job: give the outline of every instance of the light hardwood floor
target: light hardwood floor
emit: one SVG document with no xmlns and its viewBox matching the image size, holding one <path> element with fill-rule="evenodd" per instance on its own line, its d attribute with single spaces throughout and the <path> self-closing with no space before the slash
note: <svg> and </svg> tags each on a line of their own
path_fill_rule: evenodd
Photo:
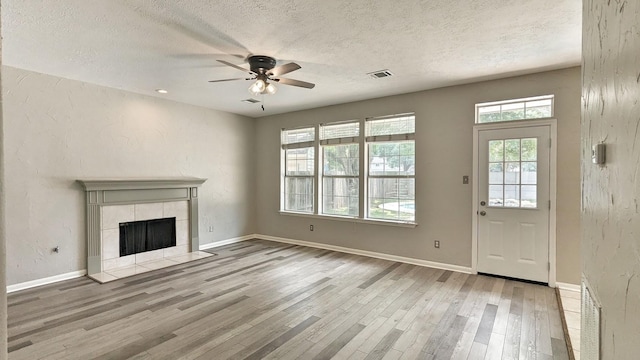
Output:
<svg viewBox="0 0 640 360">
<path fill-rule="evenodd" d="M 484 276 L 470 275 L 317 249 L 258 240 L 254 240 L 214 249 L 216 256 L 100 285 L 86 278 L 71 280 L 9 295 L 9 359 L 368 359 L 568 359 L 555 292 L 547 287 Z"/>
</svg>

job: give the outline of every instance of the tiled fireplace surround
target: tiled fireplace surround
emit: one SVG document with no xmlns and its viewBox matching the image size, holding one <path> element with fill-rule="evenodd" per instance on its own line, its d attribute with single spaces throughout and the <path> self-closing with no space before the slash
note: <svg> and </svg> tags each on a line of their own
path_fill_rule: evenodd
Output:
<svg viewBox="0 0 640 360">
<path fill-rule="evenodd" d="M 160 259 L 189 253 L 189 214 L 187 201 L 177 201 L 173 202 L 105 206 L 102 207 L 101 226 L 102 256 L 102 270 L 107 271 Z M 176 217 L 176 246 L 120 257 L 119 223 L 137 221 Z"/>
<path fill-rule="evenodd" d="M 161 267 L 162 263 L 170 264 L 210 255 L 199 253 L 198 222 L 198 187 L 207 179 L 191 178 L 166 178 L 164 179 L 118 179 L 78 180 L 86 190 L 87 222 L 87 269 L 88 276 L 100 282 L 105 282 L 119 278 L 118 274 L 130 274 Z M 119 252 L 119 223 L 164 218 L 176 217 L 176 246 L 120 257 Z"/>
</svg>

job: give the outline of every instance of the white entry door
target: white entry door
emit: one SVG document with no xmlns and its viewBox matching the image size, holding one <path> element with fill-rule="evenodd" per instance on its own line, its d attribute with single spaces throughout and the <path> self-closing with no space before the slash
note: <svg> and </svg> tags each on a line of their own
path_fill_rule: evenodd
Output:
<svg viewBox="0 0 640 360">
<path fill-rule="evenodd" d="M 477 268 L 478 272 L 493 274 L 547 283 L 549 279 L 549 267 L 550 163 L 550 126 L 533 126 L 488 130 L 480 130 L 478 134 L 478 235 L 478 251 Z"/>
</svg>

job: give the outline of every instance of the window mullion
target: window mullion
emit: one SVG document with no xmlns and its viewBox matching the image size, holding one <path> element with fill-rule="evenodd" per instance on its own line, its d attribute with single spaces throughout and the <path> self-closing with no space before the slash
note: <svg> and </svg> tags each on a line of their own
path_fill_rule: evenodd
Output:
<svg viewBox="0 0 640 360">
<path fill-rule="evenodd" d="M 314 187 L 314 199 L 313 214 L 318 214 L 320 213 L 322 190 L 320 186 L 320 181 L 319 179 L 322 175 L 320 170 L 320 166 L 322 159 L 322 154 L 320 150 L 319 133 L 319 125 L 315 125 L 314 153 L 314 175 L 313 179 Z"/>
<path fill-rule="evenodd" d="M 368 186 L 368 151 L 365 139 L 365 127 L 366 119 L 362 118 L 359 122 L 360 130 L 360 134 L 358 138 L 359 150 L 359 156 L 360 160 L 359 165 L 359 189 L 358 193 L 359 211 L 358 217 L 362 219 L 367 218 L 368 206 L 367 192 Z"/>
</svg>

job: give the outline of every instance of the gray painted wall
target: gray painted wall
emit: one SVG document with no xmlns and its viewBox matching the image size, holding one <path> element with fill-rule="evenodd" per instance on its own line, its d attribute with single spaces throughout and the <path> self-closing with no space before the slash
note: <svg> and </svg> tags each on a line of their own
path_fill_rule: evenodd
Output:
<svg viewBox="0 0 640 360">
<path fill-rule="evenodd" d="M 639 128 L 640 124 L 640 69 L 637 64 L 640 53 L 640 1 L 626 1 L 586 0 L 583 9 L 583 81 L 582 164 L 583 187 L 582 207 L 583 258 L 582 269 L 594 295 L 602 305 L 601 340 L 603 359 L 637 359 L 640 335 L 640 211 L 640 191 L 638 175 L 640 164 Z M 603 166 L 597 166 L 591 163 L 591 145 L 603 141 L 607 144 L 607 163 Z"/>
<path fill-rule="evenodd" d="M 75 179 L 115 177 L 165 177 L 192 176 L 210 179 L 200 189 L 200 243 L 204 244 L 255 233 L 255 211 L 252 205 L 255 198 L 255 119 L 178 103 L 9 67 L 3 67 L 6 159 L 5 163 L 7 215 L 7 271 L 8 285 L 86 269 L 84 192 Z M 61 250 L 58 255 L 51 251 L 58 244 Z M 208 231 L 209 226 L 215 227 L 213 232 Z"/>
<path fill-rule="evenodd" d="M 474 124 L 474 107 L 475 103 L 550 94 L 556 94 L 556 116 L 558 120 L 558 180 L 557 281 L 578 284 L 580 280 L 579 226 L 580 188 L 579 166 L 580 90 L 580 69 L 576 68 L 433 90 L 327 107 L 257 119 L 257 171 L 260 177 L 257 187 L 258 230 L 260 234 L 296 239 L 471 267 L 471 233 L 472 185 L 462 185 L 462 175 L 472 175 L 472 128 Z M 408 228 L 299 217 L 279 214 L 280 160 L 280 129 L 312 124 L 407 112 L 416 112 L 417 186 L 417 228 Z M 441 249 L 433 248 L 433 240 L 441 240 Z M 309 224 L 315 224 L 315 232 L 309 232 Z"/>
</svg>

